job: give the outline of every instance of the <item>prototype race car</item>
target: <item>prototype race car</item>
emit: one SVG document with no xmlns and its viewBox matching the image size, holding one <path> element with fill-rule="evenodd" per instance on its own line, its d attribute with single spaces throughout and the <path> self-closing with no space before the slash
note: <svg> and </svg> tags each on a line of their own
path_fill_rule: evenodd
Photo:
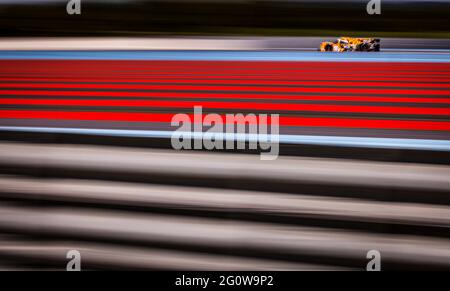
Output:
<svg viewBox="0 0 450 291">
<path fill-rule="evenodd" d="M 342 37 L 333 42 L 323 42 L 321 45 L 319 50 L 323 52 L 329 51 L 336 52 L 359 51 L 364 51 L 368 52 L 373 51 L 380 51 L 380 39 L 370 38 L 358 38 Z"/>
</svg>

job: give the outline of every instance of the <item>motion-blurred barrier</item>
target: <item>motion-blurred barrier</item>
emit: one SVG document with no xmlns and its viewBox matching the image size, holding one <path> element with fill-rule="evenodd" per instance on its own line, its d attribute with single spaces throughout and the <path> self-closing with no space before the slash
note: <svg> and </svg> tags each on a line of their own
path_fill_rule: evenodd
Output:
<svg viewBox="0 0 450 291">
<path fill-rule="evenodd" d="M 365 269 L 367 251 L 374 249 L 381 252 L 383 269 L 449 269 L 450 184 L 448 180 L 450 167 L 441 165 L 392 163 L 292 157 L 282 156 L 276 161 L 260 161 L 257 156 L 214 153 L 89 146 L 34 145 L 3 142 L 0 146 L 0 230 L 3 234 L 0 246 L 0 260 L 4 269 L 23 268 L 65 269 L 67 250 L 76 249 L 83 255 L 83 269 L 297 270 L 328 269 Z"/>
</svg>

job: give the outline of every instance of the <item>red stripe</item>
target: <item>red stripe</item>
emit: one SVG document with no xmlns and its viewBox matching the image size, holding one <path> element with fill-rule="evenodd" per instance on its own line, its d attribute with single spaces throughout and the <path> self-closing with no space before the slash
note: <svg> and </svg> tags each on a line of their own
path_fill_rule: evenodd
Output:
<svg viewBox="0 0 450 291">
<path fill-rule="evenodd" d="M 247 61 L 241 62 L 219 61 L 96 61 L 70 61 L 29 60 L 25 61 L 1 61 L 0 73 L 17 74 L 22 75 L 27 72 L 43 75 L 58 75 L 72 77 L 79 75 L 84 76 L 88 75 L 92 76 L 99 75 L 112 76 L 123 75 L 144 76 L 156 72 L 160 74 L 171 74 L 181 72 L 199 75 L 217 74 L 221 72 L 228 75 L 251 73 L 256 74 L 269 72 L 284 75 L 292 75 L 299 74 L 306 76 L 312 74 L 326 76 L 359 76 L 363 75 L 372 76 L 396 76 L 400 75 L 407 76 L 431 76 L 448 78 L 450 74 L 450 65 L 446 64 L 427 63 L 417 64 L 389 63 L 346 63 L 338 62 L 334 63 L 312 62 L 251 62 Z"/>
<path fill-rule="evenodd" d="M 0 81 L 22 81 L 65 82 L 107 82 L 111 83 L 120 82 L 139 82 L 179 80 L 185 82 L 206 81 L 210 82 L 225 81 L 249 81 L 253 82 L 256 81 L 265 84 L 268 82 L 293 82 L 295 83 L 322 80 L 319 82 L 330 81 L 338 81 L 337 84 L 347 81 L 351 84 L 358 84 L 364 82 L 377 84 L 381 82 L 388 84 L 394 83 L 397 84 L 403 84 L 407 87 L 411 82 L 430 85 L 434 83 L 443 83 L 434 85 L 445 85 L 450 84 L 449 78 L 440 78 L 424 76 L 413 78 L 405 78 L 392 76 L 388 78 L 376 77 L 356 77 L 330 76 L 323 76 L 311 75 L 296 79 L 292 76 L 268 75 L 255 75 L 241 76 L 229 75 L 217 76 L 209 75 L 199 76 L 175 73 L 166 75 L 162 74 L 149 74 L 144 77 L 127 77 L 119 75 L 112 78 L 104 75 L 100 76 L 91 76 L 87 75 L 79 76 L 73 76 L 69 78 L 61 76 L 51 76 L 51 78 L 29 77 L 23 74 L 12 79 L 10 74 L 6 77 L 0 77 Z"/>
<path fill-rule="evenodd" d="M 283 117 L 280 117 L 280 125 L 285 126 L 300 126 L 323 127 L 365 128 L 401 129 L 406 130 L 425 130 L 450 131 L 450 122 L 438 121 L 427 121 L 395 120 L 366 119 L 348 118 L 320 118 L 298 117 Z M 62 112 L 48 111 L 16 110 L 0 110 L 0 116 L 3 118 L 42 119 L 73 120 L 98 120 L 119 121 L 142 122 L 170 122 L 175 114 L 161 113 L 129 113 L 107 112 L 80 112 L 60 111 Z M 191 120 L 194 120 L 191 114 Z"/>
<path fill-rule="evenodd" d="M 433 69 L 444 72 L 450 72 L 450 65 L 443 63 L 409 63 L 379 62 L 374 63 L 360 62 L 297 62 L 261 61 L 171 61 L 165 60 L 161 61 L 153 60 L 88 60 L 0 60 L 2 70 L 13 70 L 23 67 L 37 69 L 61 69 L 82 70 L 88 68 L 92 68 L 98 70 L 107 70 L 113 68 L 118 69 L 137 69 L 141 68 L 150 69 L 171 68 L 175 69 L 180 68 L 187 68 L 194 69 L 198 68 L 233 69 L 241 69 L 245 68 L 260 69 L 298 69 L 305 70 L 317 68 L 334 69 L 341 71 L 357 69 L 357 73 L 363 71 L 367 71 L 371 72 L 379 70 L 393 71 L 410 70 L 420 71 Z"/>
<path fill-rule="evenodd" d="M 155 79 L 157 78 L 141 81 L 150 84 L 154 83 L 187 84 L 201 85 L 206 84 L 220 85 L 229 84 L 250 86 L 255 85 L 281 85 L 304 86 L 319 86 L 342 87 L 405 87 L 409 88 L 413 87 L 428 88 L 445 88 L 450 89 L 450 83 L 431 84 L 427 83 L 415 83 L 393 82 L 373 82 L 368 81 L 362 82 L 352 82 L 308 81 L 274 81 L 254 80 L 250 81 L 240 80 L 204 80 L 200 79 L 190 80 L 174 78 L 164 79 Z M 96 88 L 127 89 L 127 86 L 140 86 L 138 85 L 119 85 L 113 84 L 119 80 L 115 79 L 109 79 L 109 84 L 83 84 L 70 79 L 65 79 L 66 83 L 54 83 L 58 80 L 43 79 L 48 81 L 44 83 L 0 83 L 0 88 L 71 88 L 75 89 L 80 88 Z M 95 82 L 95 80 L 89 79 L 85 79 L 84 82 Z"/>
<path fill-rule="evenodd" d="M 380 83 L 388 85 L 391 84 L 410 86 L 417 84 L 443 86 L 450 85 L 450 79 L 446 78 L 440 79 L 424 76 L 417 78 L 409 78 L 393 77 L 385 78 L 369 76 L 367 77 L 354 77 L 348 78 L 341 76 L 329 76 L 325 78 L 312 75 L 306 76 L 299 79 L 294 79 L 289 74 L 289 77 L 277 75 L 237 76 L 230 75 L 218 76 L 204 75 L 206 76 L 182 75 L 178 73 L 165 76 L 161 74 L 146 75 L 145 78 L 141 77 L 131 78 L 118 75 L 113 78 L 105 76 L 95 76 L 89 77 L 85 75 L 68 78 L 60 76 L 52 76 L 51 78 L 31 77 L 27 77 L 23 75 L 13 78 L 9 75 L 6 77 L 0 77 L 0 81 L 11 81 L 54 82 L 66 82 L 70 83 L 85 82 L 106 82 L 110 83 L 121 82 L 155 82 L 176 80 L 182 82 L 217 82 L 221 81 L 226 82 L 242 82 L 246 81 L 259 82 L 263 84 L 267 84 L 271 82 L 275 84 L 280 84 L 280 82 L 287 82 L 295 84 L 301 84 L 305 82 L 315 81 L 320 78 L 322 82 L 333 81 L 337 84 L 341 84 L 346 81 L 350 84 L 357 85 L 363 83 L 379 85 Z M 434 84 L 439 82 L 443 84 Z M 413 84 L 410 82 L 416 82 Z"/>
<path fill-rule="evenodd" d="M 323 101 L 340 101 L 363 102 L 384 102 L 407 103 L 431 103 L 450 104 L 450 99 L 446 98 L 412 97 L 382 97 L 350 96 L 336 96 L 316 95 L 312 96 L 292 95 L 255 94 L 221 93 L 205 93 L 201 92 L 197 93 L 187 92 L 121 92 L 113 91 L 109 92 L 105 91 L 59 91 L 37 90 L 0 90 L 0 96 L 10 95 L 21 96 L 50 96 L 99 97 L 121 97 L 125 98 L 130 97 L 149 98 L 153 97 L 160 98 L 187 98 L 191 99 L 200 98 L 218 98 L 241 99 L 247 99 L 300 100 Z"/>
<path fill-rule="evenodd" d="M 169 91 L 230 91 L 253 92 L 267 92 L 290 93 L 336 93 L 336 88 L 306 88 L 284 87 L 250 87 L 252 88 L 241 86 L 210 86 L 180 85 L 109 85 L 103 86 L 96 84 L 91 87 L 99 88 L 128 89 L 156 90 Z M 431 95 L 450 96 L 450 91 L 432 90 L 424 90 L 416 89 L 412 90 L 404 89 L 370 89 L 366 88 L 362 89 L 345 88 L 345 92 L 362 94 L 366 93 L 371 94 L 387 94 L 418 95 L 422 94 Z M 86 84 L 86 88 L 90 88 L 90 84 Z"/>
<path fill-rule="evenodd" d="M 90 84 L 83 84 L 79 86 L 79 88 L 94 89 L 109 89 L 136 90 L 169 91 L 215 91 L 258 92 L 290 93 L 340 93 L 334 88 L 310 88 L 288 87 L 257 87 L 235 86 L 205 86 L 183 85 L 112 85 Z M 384 94 L 407 95 L 417 95 L 450 96 L 450 90 L 437 91 L 416 89 L 411 90 L 405 89 L 376 89 L 360 88 L 356 89 L 348 88 L 344 88 L 341 93 L 366 94 Z M 63 87 L 68 88 L 66 84 L 61 84 Z"/>
<path fill-rule="evenodd" d="M 5 105 L 38 105 L 61 106 L 115 106 L 120 107 L 124 106 L 133 107 L 155 107 L 178 108 L 188 108 L 196 106 L 203 106 L 204 108 L 221 109 L 269 110 L 302 111 L 325 112 L 371 113 L 388 114 L 403 114 L 426 115 L 450 115 L 450 108 L 409 107 L 391 106 L 366 106 L 344 105 L 323 105 L 301 104 L 281 104 L 277 103 L 221 102 L 187 101 L 176 101 L 144 100 L 88 100 L 66 99 L 32 99 L 6 98 L 0 100 L 0 104 Z"/>
<path fill-rule="evenodd" d="M 210 70 L 201 70 L 200 68 L 194 71 L 182 68 L 175 70 L 168 70 L 164 69 L 141 72 L 135 70 L 129 71 L 119 70 L 115 69 L 97 71 L 93 69 L 88 69 L 85 71 L 56 70 L 43 70 L 39 71 L 29 70 L 0 71 L 0 75 L 11 76 L 19 76 L 28 75 L 40 77 L 54 76 L 67 77 L 83 76 L 96 77 L 101 76 L 106 77 L 127 76 L 140 77 L 144 78 L 148 76 L 157 75 L 167 75 L 178 74 L 200 76 L 212 76 L 216 75 L 239 76 L 255 76 L 274 75 L 301 77 L 307 77 L 312 75 L 316 76 L 331 77 L 337 77 L 342 76 L 351 78 L 356 77 L 363 77 L 367 78 L 376 77 L 420 77 L 427 76 L 435 78 L 448 78 L 450 74 L 444 74 L 433 72 L 420 72 L 416 71 L 406 72 L 366 72 L 350 73 L 345 71 L 327 72 L 310 70 L 302 71 L 291 71 L 269 70 L 262 71 L 252 70 L 218 70 L 214 71 Z"/>
</svg>

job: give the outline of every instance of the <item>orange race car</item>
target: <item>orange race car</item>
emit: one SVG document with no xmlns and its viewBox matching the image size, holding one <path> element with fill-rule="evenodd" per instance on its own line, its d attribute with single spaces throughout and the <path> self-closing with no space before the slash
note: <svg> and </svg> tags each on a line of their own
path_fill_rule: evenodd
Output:
<svg viewBox="0 0 450 291">
<path fill-rule="evenodd" d="M 358 38 L 342 37 L 333 42 L 323 42 L 318 50 L 324 52 L 328 51 L 335 52 L 359 51 L 364 51 L 368 52 L 373 51 L 380 51 L 380 40 L 373 38 Z"/>
</svg>

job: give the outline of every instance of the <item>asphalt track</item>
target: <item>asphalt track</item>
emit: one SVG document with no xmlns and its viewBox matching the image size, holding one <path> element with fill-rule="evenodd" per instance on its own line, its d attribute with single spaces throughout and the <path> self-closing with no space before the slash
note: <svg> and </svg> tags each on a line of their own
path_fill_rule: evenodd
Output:
<svg viewBox="0 0 450 291">
<path fill-rule="evenodd" d="M 0 51 L 0 125 L 2 130 L 54 132 L 70 133 L 76 131 L 84 134 L 151 137 L 167 137 L 175 128 L 169 125 L 175 113 L 192 114 L 194 106 L 203 106 L 203 113 L 229 113 L 280 114 L 280 126 L 281 142 L 307 144 L 350 145 L 361 147 L 413 148 L 450 151 L 450 53 L 441 48 L 424 52 L 400 51 L 373 53 L 348 53 L 344 54 L 288 51 Z"/>
</svg>

